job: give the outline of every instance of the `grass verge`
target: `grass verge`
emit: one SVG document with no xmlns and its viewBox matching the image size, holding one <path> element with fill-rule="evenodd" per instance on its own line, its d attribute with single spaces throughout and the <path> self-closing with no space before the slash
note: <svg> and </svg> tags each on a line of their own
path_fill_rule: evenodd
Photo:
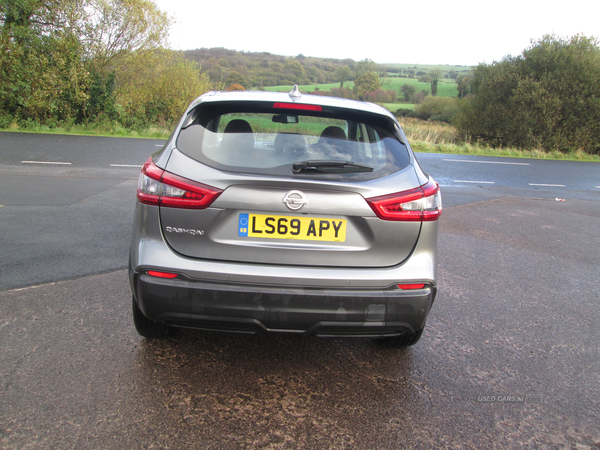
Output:
<svg viewBox="0 0 600 450">
<path fill-rule="evenodd" d="M 547 152 L 538 149 L 524 150 L 512 148 L 493 148 L 481 145 L 461 142 L 458 132 L 453 126 L 444 123 L 423 121 L 409 118 L 400 118 L 401 125 L 415 152 L 440 153 L 460 155 L 467 155 L 557 160 L 600 162 L 600 155 L 592 155 L 581 151 L 570 153 L 562 153 L 557 151 Z M 167 139 L 171 133 L 170 129 L 157 127 L 141 130 L 133 130 L 124 128 L 118 124 L 82 125 L 74 125 L 54 127 L 36 124 L 25 126 L 19 126 L 13 123 L 9 127 L 0 129 L 0 131 L 32 133 L 116 137 L 158 139 Z"/>
<path fill-rule="evenodd" d="M 145 129 L 128 129 L 117 123 L 105 123 L 90 125 L 80 125 L 76 124 L 70 125 L 50 126 L 33 123 L 25 125 L 19 125 L 15 123 L 11 123 L 7 128 L 0 128 L 0 131 L 7 132 L 16 132 L 46 134 L 72 135 L 91 136 L 117 137 L 136 138 L 159 139 L 167 139 L 171 133 L 171 129 L 157 127 L 153 127 Z"/>
<path fill-rule="evenodd" d="M 440 153 L 463 155 L 468 155 L 502 157 L 557 160 L 600 162 L 600 155 L 593 155 L 581 151 L 566 153 L 557 151 L 547 152 L 537 149 L 524 150 L 513 148 L 494 148 L 487 146 L 462 142 L 458 130 L 451 125 L 439 122 L 431 122 L 410 118 L 399 118 L 401 125 L 412 147 L 415 152 Z"/>
</svg>

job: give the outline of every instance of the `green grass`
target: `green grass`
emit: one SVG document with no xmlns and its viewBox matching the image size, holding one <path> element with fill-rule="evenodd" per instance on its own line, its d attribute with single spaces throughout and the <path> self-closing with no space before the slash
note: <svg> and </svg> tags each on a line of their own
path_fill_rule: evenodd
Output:
<svg viewBox="0 0 600 450">
<path fill-rule="evenodd" d="M 416 105 L 412 103 L 401 103 L 395 102 L 397 103 L 382 103 L 379 105 L 387 109 L 391 112 L 394 113 L 399 109 L 413 109 L 418 105 Z"/>
<path fill-rule="evenodd" d="M 422 91 L 427 91 L 429 95 L 431 92 L 431 83 L 421 82 L 414 78 L 396 78 L 384 78 L 382 84 L 382 89 L 386 90 L 393 89 L 400 93 L 403 85 L 406 84 L 414 86 L 417 92 Z M 457 86 L 454 80 L 447 80 L 445 79 L 438 82 L 438 89 L 437 96 L 442 97 L 457 97 L 458 93 Z"/>
<path fill-rule="evenodd" d="M 494 148 L 483 146 L 468 144 L 433 144 L 428 142 L 410 140 L 411 146 L 415 152 L 452 154 L 457 155 L 467 155 L 482 156 L 503 157 L 552 160 L 576 161 L 589 162 L 596 162 L 600 163 L 600 155 L 591 155 L 583 152 L 563 153 L 557 151 L 547 152 L 535 149 L 531 150 L 523 150 L 511 148 Z"/>
<path fill-rule="evenodd" d="M 422 91 L 427 91 L 429 95 L 431 92 L 431 87 L 430 83 L 420 82 L 414 78 L 407 78 L 392 77 L 383 79 L 381 88 L 384 90 L 394 89 L 400 98 L 401 89 L 404 84 L 408 84 L 414 86 L 417 92 Z M 456 83 L 452 80 L 443 79 L 438 82 L 438 91 L 437 96 L 442 97 L 457 97 L 458 92 Z M 339 87 L 339 83 L 330 83 L 328 84 L 318 84 L 302 85 L 298 87 L 302 93 L 312 93 L 317 88 L 321 91 L 326 92 Z M 264 90 L 275 92 L 290 92 L 294 85 L 282 85 L 280 86 L 274 86 L 264 87 Z M 354 86 L 353 82 L 347 82 L 343 85 L 352 91 Z"/>
<path fill-rule="evenodd" d="M 429 72 L 431 70 L 440 70 L 445 73 L 452 71 L 455 71 L 459 73 L 466 73 L 470 71 L 475 67 L 471 66 L 451 65 L 436 65 L 414 64 L 383 64 L 387 67 L 397 69 L 410 69 L 415 71 L 415 73 L 419 71 Z"/>
<path fill-rule="evenodd" d="M 172 131 L 171 129 L 156 127 L 138 130 L 124 128 L 122 125 L 114 123 L 108 123 L 93 125 L 66 125 L 54 127 L 34 123 L 20 126 L 15 123 L 11 123 L 8 128 L 0 128 L 0 131 L 9 132 L 17 132 L 46 134 L 69 135 L 94 136 L 135 138 L 158 139 L 167 139 L 170 135 Z"/>
</svg>

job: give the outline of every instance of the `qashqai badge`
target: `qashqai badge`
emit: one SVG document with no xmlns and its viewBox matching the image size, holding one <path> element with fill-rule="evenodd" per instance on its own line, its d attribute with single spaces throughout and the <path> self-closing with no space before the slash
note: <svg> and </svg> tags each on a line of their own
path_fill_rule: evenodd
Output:
<svg viewBox="0 0 600 450">
<path fill-rule="evenodd" d="M 283 201 L 290 210 L 296 211 L 300 209 L 307 203 L 307 199 L 304 193 L 300 191 L 296 190 L 289 191 L 284 197 Z"/>
</svg>

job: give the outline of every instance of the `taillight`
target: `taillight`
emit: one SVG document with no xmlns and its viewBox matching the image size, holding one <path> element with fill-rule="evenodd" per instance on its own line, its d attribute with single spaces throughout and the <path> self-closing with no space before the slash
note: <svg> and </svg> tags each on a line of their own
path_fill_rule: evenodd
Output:
<svg viewBox="0 0 600 450">
<path fill-rule="evenodd" d="M 430 179 L 430 181 L 424 185 L 417 188 L 402 192 L 366 199 L 369 204 L 378 217 L 384 220 L 401 221 L 434 221 L 440 218 L 442 207 L 442 201 L 439 186 L 436 182 Z"/>
<path fill-rule="evenodd" d="M 145 204 L 178 208 L 193 209 L 203 209 L 208 207 L 221 194 L 222 190 L 187 179 L 165 171 L 159 168 L 153 163 L 152 158 L 149 158 L 142 168 L 138 183 L 137 196 L 139 201 Z"/>
</svg>

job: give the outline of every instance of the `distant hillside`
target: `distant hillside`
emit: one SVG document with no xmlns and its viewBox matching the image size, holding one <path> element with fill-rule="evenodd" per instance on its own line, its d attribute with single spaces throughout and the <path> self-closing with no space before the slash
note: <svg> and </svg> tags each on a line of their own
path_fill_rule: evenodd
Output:
<svg viewBox="0 0 600 450">
<path fill-rule="evenodd" d="M 289 57 L 263 52 L 240 52 L 223 48 L 202 48 L 183 52 L 185 57 L 193 60 L 200 64 L 202 72 L 208 73 L 211 81 L 223 83 L 225 87 L 235 83 L 243 86 L 247 89 L 292 85 L 320 85 L 340 83 L 340 76 L 347 78 L 343 81 L 354 81 L 362 72 L 373 71 L 379 73 L 381 77 L 408 78 L 407 83 L 414 83 L 416 79 L 435 69 L 442 71 L 442 77 L 450 82 L 460 74 L 465 74 L 473 68 L 465 66 L 393 64 L 377 64 L 370 60 L 356 61 L 349 59 L 320 58 L 303 56 Z M 348 68 L 346 72 L 344 66 Z"/>
</svg>

